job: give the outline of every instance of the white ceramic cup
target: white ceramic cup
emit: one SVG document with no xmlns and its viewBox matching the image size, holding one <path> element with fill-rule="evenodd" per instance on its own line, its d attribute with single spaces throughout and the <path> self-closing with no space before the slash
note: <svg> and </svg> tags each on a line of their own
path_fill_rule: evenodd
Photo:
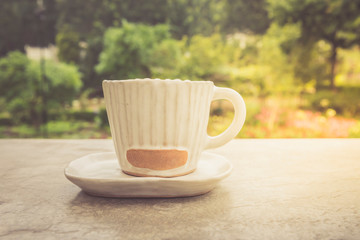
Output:
<svg viewBox="0 0 360 240">
<path fill-rule="evenodd" d="M 242 97 L 234 89 L 215 87 L 212 81 L 193 81 L 149 79 L 133 79 L 131 80 L 104 80 L 102 84 L 111 133 L 120 167 L 126 173 L 137 176 L 173 177 L 188 174 L 196 169 L 201 152 L 206 149 L 218 147 L 228 142 L 237 135 L 244 123 L 246 112 L 245 104 Z M 211 102 L 218 99 L 228 99 L 234 106 L 235 115 L 231 125 L 220 135 L 213 137 L 207 136 L 207 128 Z"/>
</svg>

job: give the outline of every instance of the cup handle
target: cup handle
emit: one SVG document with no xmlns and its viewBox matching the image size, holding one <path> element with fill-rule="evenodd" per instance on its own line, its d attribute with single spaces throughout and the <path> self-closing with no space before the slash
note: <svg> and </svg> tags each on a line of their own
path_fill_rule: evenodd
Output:
<svg viewBox="0 0 360 240">
<path fill-rule="evenodd" d="M 225 99 L 230 101 L 233 105 L 235 114 L 234 113 L 234 118 L 231 124 L 224 132 L 217 136 L 213 137 L 207 135 L 207 142 L 204 149 L 215 148 L 221 146 L 225 144 L 231 140 L 238 134 L 242 127 L 245 121 L 246 113 L 246 108 L 245 103 L 242 97 L 239 93 L 232 89 L 228 88 L 216 87 L 214 85 L 214 93 L 212 101 L 221 99 Z"/>
</svg>

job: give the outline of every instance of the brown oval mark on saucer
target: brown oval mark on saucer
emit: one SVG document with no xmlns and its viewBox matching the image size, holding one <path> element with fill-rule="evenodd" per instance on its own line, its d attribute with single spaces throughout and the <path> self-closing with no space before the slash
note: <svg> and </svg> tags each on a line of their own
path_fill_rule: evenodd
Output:
<svg viewBox="0 0 360 240">
<path fill-rule="evenodd" d="M 182 166 L 186 164 L 188 158 L 188 154 L 186 150 L 166 149 L 159 150 L 141 149 L 131 149 L 127 151 L 127 159 L 131 165 L 135 167 L 151 169 L 152 170 L 167 170 L 177 168 Z"/>
</svg>

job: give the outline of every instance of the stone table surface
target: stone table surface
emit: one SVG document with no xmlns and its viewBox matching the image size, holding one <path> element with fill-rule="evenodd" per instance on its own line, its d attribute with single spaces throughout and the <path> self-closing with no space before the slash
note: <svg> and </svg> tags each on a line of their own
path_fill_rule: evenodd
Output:
<svg viewBox="0 0 360 240">
<path fill-rule="evenodd" d="M 93 153 L 113 150 L 112 140 L 46 140 L 2 139 L 0 143 L 0 239 L 288 239 L 360 239 L 360 139 L 264 139 L 258 140 L 248 139 L 234 140 L 222 147 L 211 151 L 225 156 L 235 165 L 232 174 L 209 193 L 196 197 L 165 199 L 124 199 L 93 197 L 83 192 L 64 177 L 63 171 L 67 164 L 79 157 Z"/>
</svg>

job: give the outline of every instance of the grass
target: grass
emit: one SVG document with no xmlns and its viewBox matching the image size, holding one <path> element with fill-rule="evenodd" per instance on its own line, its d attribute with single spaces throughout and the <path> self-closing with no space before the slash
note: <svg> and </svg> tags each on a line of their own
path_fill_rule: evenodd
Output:
<svg viewBox="0 0 360 240">
<path fill-rule="evenodd" d="M 67 138 L 78 139 L 101 138 L 109 138 L 110 134 L 109 127 L 99 128 L 96 123 L 92 122 L 80 121 L 50 121 L 46 126 L 42 126 L 39 130 L 37 130 L 31 126 L 27 125 L 16 126 L 10 127 L 0 127 L 0 138 L 41 138 L 45 137 L 52 138 Z"/>
</svg>

